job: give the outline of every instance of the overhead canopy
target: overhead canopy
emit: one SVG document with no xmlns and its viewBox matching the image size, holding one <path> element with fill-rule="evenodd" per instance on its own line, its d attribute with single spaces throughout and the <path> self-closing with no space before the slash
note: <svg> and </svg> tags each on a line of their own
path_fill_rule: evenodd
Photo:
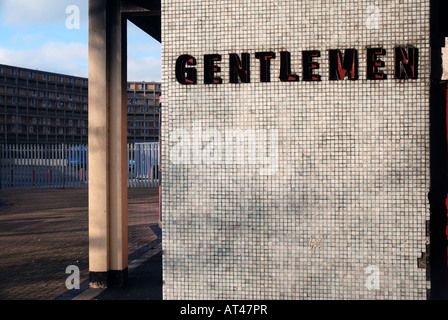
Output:
<svg viewBox="0 0 448 320">
<path fill-rule="evenodd" d="M 161 42 L 161 0 L 126 0 L 122 2 L 122 12 L 127 15 L 127 19 L 133 23 L 145 32 L 158 41 Z"/>
</svg>

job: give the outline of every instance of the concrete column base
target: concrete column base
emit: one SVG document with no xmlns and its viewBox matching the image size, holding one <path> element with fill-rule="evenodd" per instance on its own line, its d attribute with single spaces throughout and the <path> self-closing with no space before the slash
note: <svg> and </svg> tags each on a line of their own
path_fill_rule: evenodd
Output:
<svg viewBox="0 0 448 320">
<path fill-rule="evenodd" d="M 128 268 L 122 270 L 110 270 L 106 272 L 90 272 L 89 276 L 90 288 L 101 288 L 122 287 L 127 286 L 128 282 Z"/>
</svg>

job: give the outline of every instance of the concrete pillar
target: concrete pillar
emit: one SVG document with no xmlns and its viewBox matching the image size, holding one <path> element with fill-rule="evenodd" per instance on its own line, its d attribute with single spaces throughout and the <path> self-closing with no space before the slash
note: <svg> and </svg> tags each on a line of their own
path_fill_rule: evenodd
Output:
<svg viewBox="0 0 448 320">
<path fill-rule="evenodd" d="M 89 148 L 89 259 L 90 287 L 100 287 L 123 286 L 127 281 L 128 238 L 127 231 L 127 92 L 126 65 L 127 61 L 126 52 L 126 19 L 121 16 L 121 0 L 89 0 Z"/>
</svg>

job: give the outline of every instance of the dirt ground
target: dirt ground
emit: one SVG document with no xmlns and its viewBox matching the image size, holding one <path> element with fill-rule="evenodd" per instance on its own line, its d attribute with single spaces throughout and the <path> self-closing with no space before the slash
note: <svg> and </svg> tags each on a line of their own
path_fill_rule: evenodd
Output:
<svg viewBox="0 0 448 320">
<path fill-rule="evenodd" d="M 69 274 L 64 273 L 69 265 L 75 265 L 79 267 L 81 275 L 81 282 L 88 279 L 88 189 L 42 189 L 20 190 L 0 190 L 0 300 L 52 300 L 67 291 L 65 282 Z M 150 226 L 156 225 L 159 217 L 158 194 L 158 188 L 128 188 L 128 221 L 129 255 L 158 238 L 151 230 Z"/>
</svg>

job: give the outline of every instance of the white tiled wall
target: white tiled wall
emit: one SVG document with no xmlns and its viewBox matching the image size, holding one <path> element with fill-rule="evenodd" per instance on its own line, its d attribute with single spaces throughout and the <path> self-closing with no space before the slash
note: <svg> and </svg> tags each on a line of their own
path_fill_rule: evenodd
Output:
<svg viewBox="0 0 448 320">
<path fill-rule="evenodd" d="M 418 267 L 417 261 L 426 249 L 425 223 L 429 216 L 427 197 L 429 183 L 429 0 L 366 1 L 362 0 L 314 1 L 280 0 L 162 0 L 162 38 L 164 100 L 162 121 L 163 175 L 162 198 L 164 299 L 425 299 L 427 287 L 426 270 Z M 320 50 L 319 69 L 314 71 L 322 76 L 319 82 L 281 82 L 279 78 L 280 51 L 291 52 L 291 69 L 302 78 L 301 57 L 304 50 Z M 359 57 L 359 80 L 329 81 L 328 49 L 357 49 Z M 419 49 L 419 79 L 398 80 L 394 78 L 394 47 L 412 47 Z M 228 54 L 250 53 L 251 83 L 229 84 Z M 366 48 L 379 47 L 386 49 L 384 73 L 389 77 L 385 80 L 366 80 Z M 175 76 L 176 59 L 184 53 L 196 57 L 197 85 L 184 85 L 177 82 Z M 204 54 L 220 54 L 222 84 L 204 84 Z M 277 57 L 271 60 L 271 83 L 259 82 L 259 62 L 254 52 L 273 51 Z M 248 142 L 245 146 L 238 138 L 245 136 Z"/>
</svg>

